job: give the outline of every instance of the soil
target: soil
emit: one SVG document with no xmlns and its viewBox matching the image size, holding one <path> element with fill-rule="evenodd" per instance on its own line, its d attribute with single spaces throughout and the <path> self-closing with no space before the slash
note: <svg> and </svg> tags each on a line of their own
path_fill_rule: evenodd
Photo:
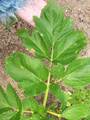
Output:
<svg viewBox="0 0 90 120">
<path fill-rule="evenodd" d="M 14 25 L 8 30 L 1 24 L 0 25 L 0 85 L 1 85 L 5 88 L 9 82 L 17 89 L 17 84 L 10 79 L 8 75 L 7 76 L 5 72 L 4 71 L 4 62 L 6 57 L 10 55 L 9 54 L 13 52 L 18 50 L 21 51 L 25 51 L 25 50 L 22 45 L 19 39 L 16 34 L 16 30 L 20 28 L 25 27 L 31 29 L 31 26 L 30 26 L 21 20 L 19 22 Z M 80 30 L 85 32 L 88 39 L 88 43 L 87 47 L 82 53 L 82 55 L 86 56 L 90 56 L 90 0 L 59 0 L 60 5 L 64 7 L 65 8 L 65 12 L 66 16 L 71 16 L 69 17 L 73 18 L 75 24 L 74 24 L 76 28 L 80 29 Z"/>
</svg>

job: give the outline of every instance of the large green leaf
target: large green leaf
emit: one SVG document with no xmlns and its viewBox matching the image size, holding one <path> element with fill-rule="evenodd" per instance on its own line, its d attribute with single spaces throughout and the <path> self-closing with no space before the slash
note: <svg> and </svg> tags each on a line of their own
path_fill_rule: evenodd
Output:
<svg viewBox="0 0 90 120">
<path fill-rule="evenodd" d="M 70 64 L 69 65 L 67 68 L 65 75 L 66 75 L 64 78 L 64 80 L 65 84 L 69 85 L 74 88 L 80 88 L 84 87 L 89 84 L 90 84 L 90 58 L 82 58 L 84 59 L 79 59 L 74 61 Z"/>
<path fill-rule="evenodd" d="M 68 18 L 65 18 L 64 15 L 62 8 L 56 4 L 51 4 L 53 3 L 48 4 L 45 8 L 46 9 L 43 9 L 41 16 L 41 18 L 37 19 L 35 19 L 36 27 L 40 33 L 41 31 L 44 36 L 45 32 L 45 31 L 43 32 L 41 29 L 45 28 L 46 32 L 47 33 L 48 33 L 51 39 L 51 46 L 52 48 L 52 44 L 54 41 L 54 45 L 53 49 L 54 53 L 53 58 L 55 62 L 59 62 L 65 64 L 69 63 L 74 59 L 75 59 L 77 55 L 80 51 L 85 45 L 86 39 L 83 33 L 82 32 L 73 30 L 73 27 L 72 20 Z M 47 26 L 49 27 L 46 27 Z"/>
<path fill-rule="evenodd" d="M 15 91 L 12 87 L 11 85 L 8 85 L 7 89 L 8 90 L 4 91 L 1 86 L 0 89 L 0 119 L 3 120 L 7 120 L 5 119 L 10 120 L 15 120 L 14 117 L 15 119 L 15 115 L 17 119 L 18 118 L 17 120 L 20 120 L 20 117 L 22 109 L 22 105 L 20 100 Z M 15 113 L 18 111 L 19 114 Z"/>
<path fill-rule="evenodd" d="M 81 50 L 86 44 L 86 39 L 85 35 L 81 32 L 73 29 L 73 24 L 71 19 L 69 18 L 64 17 L 64 13 L 62 8 L 54 1 L 49 1 L 48 4 L 42 11 L 40 18 L 36 17 L 34 17 L 35 25 L 35 27 L 33 31 L 31 37 L 29 34 L 27 30 L 26 29 L 22 30 L 24 29 L 18 31 L 18 34 L 21 38 L 23 42 L 26 47 L 31 49 L 31 48 L 35 49 L 36 55 L 37 57 L 42 58 L 46 58 L 50 60 L 50 57 L 52 53 L 51 49 L 53 49 L 53 62 L 59 63 L 57 62 L 59 62 L 63 64 L 67 64 L 69 63 L 76 58 L 78 54 Z"/>
<path fill-rule="evenodd" d="M 74 105 L 68 108 L 63 112 L 62 116 L 67 119 L 70 120 L 81 120 L 83 118 L 88 117 L 86 116 L 90 115 L 90 105 L 86 104 L 76 104 L 78 105 Z"/>
<path fill-rule="evenodd" d="M 46 79 L 47 81 L 48 71 L 45 67 L 44 65 L 39 59 L 31 58 L 28 56 L 22 53 L 18 52 L 16 53 L 15 53 L 9 57 L 6 61 L 6 70 L 9 75 L 15 80 L 18 81 L 19 85 L 21 85 L 22 89 L 23 87 L 25 91 L 25 93 L 29 93 L 30 96 L 30 94 L 32 95 L 36 95 L 36 93 L 43 92 L 44 89 L 45 91 L 46 85 L 45 86 L 44 82 Z M 28 92 L 33 91 L 30 93 Z M 41 89 L 40 87 L 41 84 Z"/>
<path fill-rule="evenodd" d="M 52 61 L 59 62 L 65 64 L 69 63 L 74 59 L 75 59 L 77 55 L 80 51 L 85 45 L 86 43 L 86 39 L 85 35 L 81 32 L 79 31 L 75 31 L 73 28 L 72 20 L 68 18 L 65 18 L 64 15 L 62 8 L 59 8 L 61 7 L 56 4 L 58 3 L 54 4 L 53 2 L 50 2 L 43 10 L 40 18 L 35 17 L 36 28 L 39 32 L 43 34 L 43 36 L 47 33 L 49 37 L 48 38 L 49 42 L 50 40 L 50 45 L 49 47 L 53 48 L 54 53 L 53 54 L 53 58 L 54 60 Z M 54 46 L 52 46 L 53 44 L 54 42 Z"/>
</svg>

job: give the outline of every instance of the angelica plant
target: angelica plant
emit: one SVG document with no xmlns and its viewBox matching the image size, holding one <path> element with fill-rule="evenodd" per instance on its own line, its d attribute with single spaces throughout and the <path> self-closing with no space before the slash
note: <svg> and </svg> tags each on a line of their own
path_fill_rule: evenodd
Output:
<svg viewBox="0 0 90 120">
<path fill-rule="evenodd" d="M 1 87 L 0 89 L 0 119 L 3 120 L 58 120 L 62 120 L 62 118 L 69 120 L 80 120 L 84 119 L 86 120 L 90 118 L 90 102 L 84 101 L 86 102 L 76 102 L 77 98 L 74 103 L 75 96 L 79 96 L 75 92 L 83 89 L 90 84 L 90 58 L 83 58 L 79 55 L 81 51 L 86 45 L 87 42 L 86 37 L 83 32 L 74 29 L 72 19 L 65 17 L 63 9 L 58 5 L 56 1 L 49 0 L 47 5 L 42 11 L 40 18 L 34 16 L 35 27 L 31 35 L 29 34 L 29 30 L 25 29 L 18 30 L 17 34 L 21 39 L 25 47 L 30 50 L 33 49 L 35 50 L 35 56 L 31 57 L 24 53 L 20 52 L 16 52 L 7 58 L 5 65 L 6 71 L 13 79 L 13 80 L 17 81 L 19 87 L 23 90 L 24 94 L 24 98 L 20 99 L 10 84 L 5 92 Z M 48 102 L 50 94 L 54 97 L 55 101 L 48 104 Z M 71 89 L 73 89 L 67 93 L 63 88 L 62 85 Z M 38 96 L 42 96 L 43 101 L 39 101 L 35 98 Z M 56 111 L 56 104 L 61 103 L 58 109 Z M 47 60 L 47 65 L 46 63 Z"/>
</svg>

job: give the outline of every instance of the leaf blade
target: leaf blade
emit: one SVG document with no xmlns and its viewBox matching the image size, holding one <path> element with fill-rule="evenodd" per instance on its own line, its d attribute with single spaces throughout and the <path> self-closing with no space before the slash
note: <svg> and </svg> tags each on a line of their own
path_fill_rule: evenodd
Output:
<svg viewBox="0 0 90 120">
<path fill-rule="evenodd" d="M 28 85 L 33 83 L 33 87 L 37 88 L 36 87 L 40 84 L 39 83 L 43 84 L 41 85 L 44 86 L 44 89 L 42 89 L 42 92 L 45 88 L 46 86 L 44 82 L 46 80 L 47 80 L 48 72 L 47 68 L 44 65 L 40 60 L 35 58 L 31 58 L 28 56 L 22 53 L 16 52 L 18 53 L 15 53 L 9 57 L 6 61 L 6 70 L 9 75 L 15 80 L 19 82 L 20 86 L 22 86 L 26 92 L 25 88 L 28 87 L 29 89 Z M 39 91 L 39 86 L 38 89 Z M 41 90 L 40 91 L 41 93 Z"/>
<path fill-rule="evenodd" d="M 78 105 L 74 105 L 64 111 L 62 115 L 63 115 L 64 118 L 71 120 L 73 120 L 74 117 L 76 119 L 79 120 L 88 116 L 90 113 L 89 108 L 90 110 L 90 106 L 89 106 L 86 104 L 76 104 Z"/>
<path fill-rule="evenodd" d="M 78 89 L 79 87 L 79 89 L 88 85 L 89 83 L 90 85 L 90 58 L 82 58 L 84 59 L 79 59 L 72 62 L 68 67 L 66 71 L 66 75 L 64 79 L 64 83 L 71 86 L 71 87 L 76 88 Z"/>
</svg>

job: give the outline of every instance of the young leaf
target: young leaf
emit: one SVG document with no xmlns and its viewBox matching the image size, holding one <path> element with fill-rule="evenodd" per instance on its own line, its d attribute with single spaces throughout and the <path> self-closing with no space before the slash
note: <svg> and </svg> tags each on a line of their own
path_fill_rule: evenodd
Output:
<svg viewBox="0 0 90 120">
<path fill-rule="evenodd" d="M 65 84 L 69 85 L 74 88 L 79 88 L 79 89 L 86 86 L 86 85 L 90 84 L 90 58 L 82 58 L 84 59 L 79 59 L 74 61 L 70 64 L 69 65 L 66 71 L 66 77 L 65 75 L 64 80 Z"/>
<path fill-rule="evenodd" d="M 63 112 L 62 116 L 67 119 L 72 120 L 81 120 L 83 118 L 88 117 L 86 116 L 90 115 L 90 105 L 86 104 L 76 104 L 78 105 L 74 105 L 68 108 Z"/>
<path fill-rule="evenodd" d="M 31 91 L 32 89 L 32 85 L 34 89 L 38 89 L 38 92 L 40 88 L 40 93 L 41 91 L 41 89 L 39 84 L 41 83 L 44 88 L 45 88 L 46 85 L 44 83 L 45 79 L 46 81 L 48 76 L 48 71 L 44 65 L 39 59 L 31 58 L 28 56 L 22 53 L 16 52 L 18 53 L 15 53 L 8 58 L 6 62 L 6 70 L 9 75 L 15 80 L 19 82 L 19 85 L 23 86 L 21 87 L 24 88 L 25 92 L 28 90 L 27 88 L 29 88 Z M 43 91 L 45 89 L 42 89 L 42 93 Z M 30 93 L 29 94 L 30 96 Z"/>
</svg>

